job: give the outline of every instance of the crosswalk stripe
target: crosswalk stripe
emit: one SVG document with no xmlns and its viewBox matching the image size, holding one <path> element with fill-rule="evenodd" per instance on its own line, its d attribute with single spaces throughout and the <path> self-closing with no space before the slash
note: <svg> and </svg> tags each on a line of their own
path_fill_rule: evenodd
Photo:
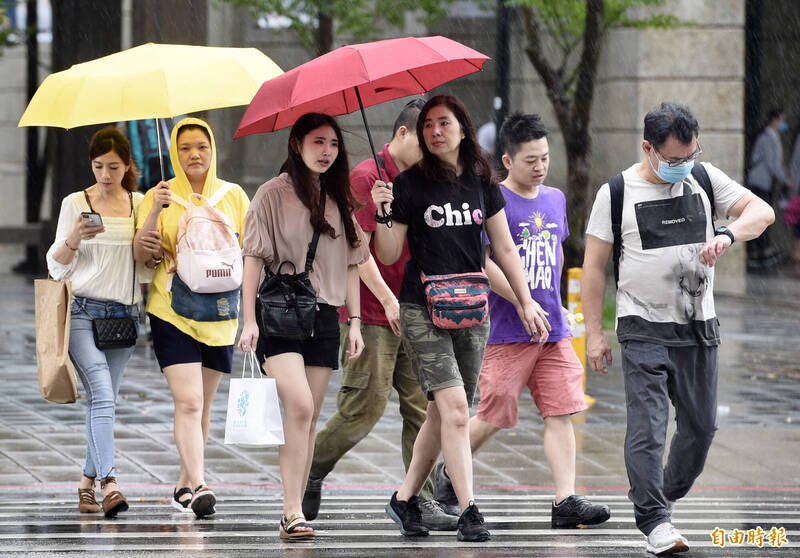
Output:
<svg viewBox="0 0 800 558">
<path fill-rule="evenodd" d="M 282 507 L 279 497 L 251 495 L 218 499 L 216 515 L 207 520 L 196 520 L 193 515 L 175 512 L 162 497 L 131 498 L 132 509 L 112 521 L 103 519 L 101 514 L 78 514 L 74 498 L 62 495 L 43 502 L 34 498 L 0 499 L 0 556 L 24 556 L 28 553 L 89 553 L 95 555 L 107 552 L 179 552 L 183 555 L 211 555 L 219 551 L 250 553 L 284 552 L 288 546 L 278 538 L 278 522 Z M 527 555 L 524 549 L 573 549 L 582 556 L 591 556 L 591 549 L 633 549 L 643 552 L 644 538 L 635 526 L 631 504 L 625 494 L 608 494 L 591 500 L 610 504 L 613 517 L 605 524 L 585 529 L 555 530 L 550 528 L 550 496 L 541 494 L 509 493 L 483 495 L 479 503 L 493 537 L 489 546 L 458 542 L 454 532 L 431 531 L 429 537 L 410 539 L 402 536 L 393 522 L 384 515 L 385 494 L 324 494 L 320 516 L 312 523 L 316 531 L 315 542 L 291 543 L 290 548 L 308 548 L 341 551 L 343 556 L 369 549 L 381 551 L 456 549 L 500 549 Z M 734 529 L 747 530 L 760 526 L 766 535 L 773 527 L 782 528 L 792 548 L 800 538 L 800 499 L 768 498 L 703 497 L 682 499 L 676 511 L 676 523 L 693 548 L 716 548 L 711 532 L 718 527 L 731 533 Z M 773 550 L 765 537 L 763 547 Z"/>
</svg>

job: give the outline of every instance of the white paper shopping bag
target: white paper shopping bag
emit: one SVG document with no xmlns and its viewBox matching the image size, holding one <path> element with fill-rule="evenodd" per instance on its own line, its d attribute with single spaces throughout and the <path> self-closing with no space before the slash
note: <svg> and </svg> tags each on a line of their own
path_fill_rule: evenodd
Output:
<svg viewBox="0 0 800 558">
<path fill-rule="evenodd" d="M 229 393 L 224 444 L 264 446 L 284 445 L 284 437 L 281 414 L 275 379 L 261 376 L 255 352 L 249 352 L 245 354 L 242 378 L 231 378 Z M 249 378 L 247 374 L 248 367 L 250 372 Z"/>
</svg>

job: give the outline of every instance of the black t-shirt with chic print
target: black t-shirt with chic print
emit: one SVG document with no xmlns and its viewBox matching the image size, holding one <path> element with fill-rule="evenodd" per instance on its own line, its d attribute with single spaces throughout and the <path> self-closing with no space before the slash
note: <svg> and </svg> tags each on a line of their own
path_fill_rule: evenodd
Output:
<svg viewBox="0 0 800 558">
<path fill-rule="evenodd" d="M 483 205 L 487 217 L 491 217 L 505 207 L 505 200 L 497 186 L 489 184 L 470 174 L 462 174 L 455 183 L 433 182 L 426 178 L 419 167 L 415 165 L 398 175 L 394 182 L 393 193 L 392 216 L 395 221 L 408 225 L 407 236 L 411 258 L 406 265 L 399 301 L 426 305 L 424 292 L 419 276 L 421 270 L 427 275 L 462 273 L 480 270 L 483 245 L 481 234 L 483 217 L 481 211 L 479 188 L 483 188 Z"/>
</svg>

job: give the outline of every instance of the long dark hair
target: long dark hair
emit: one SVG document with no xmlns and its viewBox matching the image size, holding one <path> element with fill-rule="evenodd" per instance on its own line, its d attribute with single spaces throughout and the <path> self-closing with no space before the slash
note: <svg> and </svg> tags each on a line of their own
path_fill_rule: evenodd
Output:
<svg viewBox="0 0 800 558">
<path fill-rule="evenodd" d="M 333 117 L 319 113 L 306 113 L 297 120 L 291 130 L 288 142 L 288 154 L 279 172 L 287 172 L 291 178 L 296 195 L 311 212 L 311 223 L 315 231 L 321 234 L 327 234 L 332 238 L 336 237 L 334 228 L 325 220 L 324 209 L 320 204 L 318 192 L 311 173 L 300 155 L 300 149 L 307 134 L 323 125 L 330 125 L 335 132 L 338 142 L 338 154 L 330 168 L 319 176 L 320 189 L 335 201 L 341 215 L 347 240 L 351 247 L 357 247 L 360 243 L 352 217 L 353 210 L 360 206 L 351 192 L 349 180 L 349 166 L 347 153 L 340 128 Z"/>
<path fill-rule="evenodd" d="M 96 158 L 106 154 L 112 151 L 117 154 L 126 166 L 129 166 L 122 179 L 121 183 L 123 187 L 130 192 L 136 192 L 138 188 L 137 180 L 138 170 L 132 158 L 130 142 L 115 126 L 106 126 L 94 134 L 90 140 L 89 149 L 89 158 L 90 162 Z"/>
<path fill-rule="evenodd" d="M 460 143 L 458 159 L 463 172 L 471 174 L 488 183 L 494 182 L 490 166 L 483 154 L 478 142 L 474 125 L 470 116 L 462 102 L 457 97 L 450 95 L 437 95 L 428 100 L 419 114 L 416 127 L 419 145 L 423 155 L 419 165 L 425 176 L 431 181 L 444 182 L 457 182 L 456 170 L 432 154 L 425 143 L 423 132 L 426 118 L 431 109 L 437 106 L 445 106 L 451 111 L 458 121 L 464 136 Z"/>
</svg>

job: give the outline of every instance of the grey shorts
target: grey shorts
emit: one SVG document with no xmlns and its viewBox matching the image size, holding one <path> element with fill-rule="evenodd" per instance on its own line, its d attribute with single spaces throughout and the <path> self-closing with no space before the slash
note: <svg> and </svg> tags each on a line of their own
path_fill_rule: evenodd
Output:
<svg viewBox="0 0 800 558">
<path fill-rule="evenodd" d="M 449 387 L 464 386 L 468 404 L 472 404 L 477 385 L 489 332 L 489 319 L 483 325 L 467 328 L 450 330 L 437 328 L 432 322 L 426 308 L 420 305 L 411 303 L 400 303 L 400 314 L 403 344 L 419 380 L 420 385 L 428 400 L 434 401 L 433 392 Z"/>
</svg>

